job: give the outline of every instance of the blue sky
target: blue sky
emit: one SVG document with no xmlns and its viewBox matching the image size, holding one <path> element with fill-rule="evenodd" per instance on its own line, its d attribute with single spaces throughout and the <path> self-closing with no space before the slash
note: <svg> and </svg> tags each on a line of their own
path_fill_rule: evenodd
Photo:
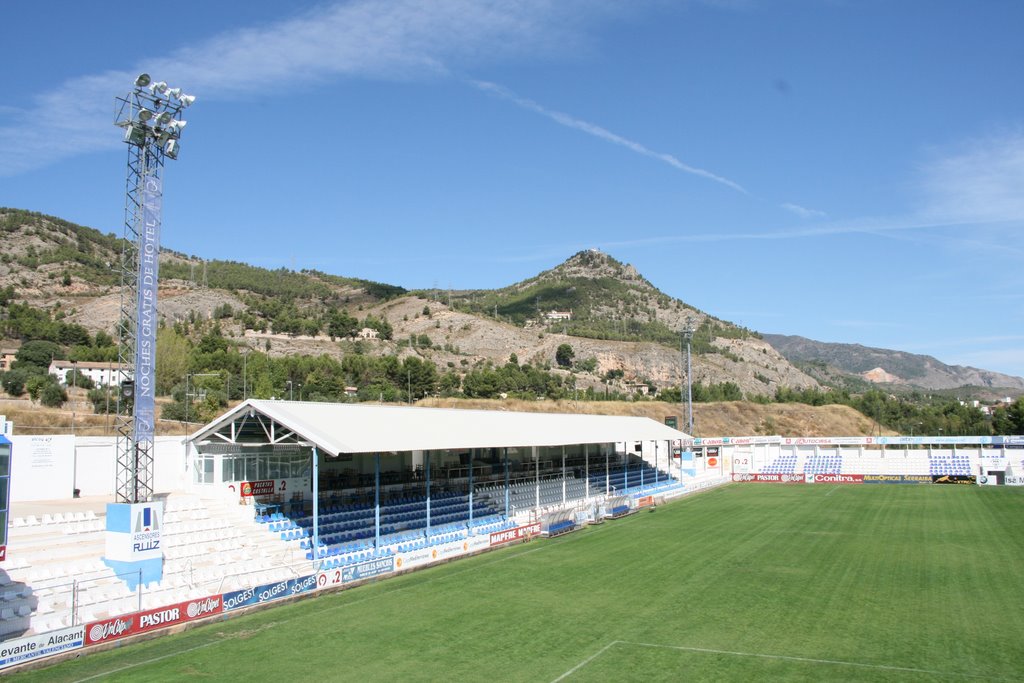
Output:
<svg viewBox="0 0 1024 683">
<path fill-rule="evenodd" d="M 1024 4 L 1016 0 L 904 0 L 509 1 L 198 2 L 124 4 L 38 1 L 0 4 L 0 204 L 46 213 L 120 235 L 127 150 L 113 124 L 114 100 L 144 71 L 196 95 L 178 159 L 165 172 L 163 245 L 186 253 L 271 267 L 312 268 L 415 288 L 497 288 L 536 275 L 583 249 L 595 247 L 634 266 L 661 290 L 707 312 L 753 329 L 930 354 L 941 360 L 1024 376 Z"/>
</svg>

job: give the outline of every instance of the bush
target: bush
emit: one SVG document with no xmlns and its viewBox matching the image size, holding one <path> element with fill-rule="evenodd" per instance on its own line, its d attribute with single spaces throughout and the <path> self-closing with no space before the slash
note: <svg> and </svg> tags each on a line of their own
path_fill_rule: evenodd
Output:
<svg viewBox="0 0 1024 683">
<path fill-rule="evenodd" d="M 75 369 L 67 374 L 66 384 L 81 388 L 90 390 L 94 388 L 95 384 L 92 379 L 82 373 L 80 370 Z"/>
<path fill-rule="evenodd" d="M 116 410 L 116 397 L 110 389 L 105 387 L 92 388 L 88 393 L 88 400 L 92 403 L 95 414 L 103 414 L 107 412 L 108 406 L 111 411 Z"/>
<path fill-rule="evenodd" d="M 0 378 L 0 384 L 7 393 L 13 397 L 18 397 L 25 393 L 26 383 L 29 373 L 22 369 L 15 369 L 2 374 L 2 378 Z"/>
<path fill-rule="evenodd" d="M 36 367 L 44 372 L 48 370 L 50 364 L 53 359 L 63 359 L 64 355 L 60 346 L 55 342 L 39 340 L 28 341 L 20 347 L 16 355 L 16 367 Z"/>
<path fill-rule="evenodd" d="M 64 389 L 55 382 L 44 384 L 40 393 L 40 401 L 44 406 L 53 407 L 60 407 L 67 401 L 68 397 Z"/>
<path fill-rule="evenodd" d="M 556 349 L 556 361 L 559 366 L 568 368 L 572 366 L 575 353 L 571 345 L 563 343 Z"/>
<path fill-rule="evenodd" d="M 175 401 L 174 402 L 168 403 L 162 405 L 160 415 L 161 419 L 168 420 L 185 421 L 185 406 L 183 402 Z"/>
</svg>

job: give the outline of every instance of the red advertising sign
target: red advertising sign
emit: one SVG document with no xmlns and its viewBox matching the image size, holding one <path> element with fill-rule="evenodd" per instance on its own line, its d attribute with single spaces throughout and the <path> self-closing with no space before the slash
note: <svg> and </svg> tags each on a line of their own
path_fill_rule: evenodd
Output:
<svg viewBox="0 0 1024 683">
<path fill-rule="evenodd" d="M 86 645 L 108 642 L 133 635 L 139 634 L 198 619 L 222 612 L 223 606 L 221 595 L 181 603 L 86 624 Z"/>
<path fill-rule="evenodd" d="M 0 562 L 2 562 L 6 560 L 6 545 L 0 545 Z"/>
<path fill-rule="evenodd" d="M 641 508 L 653 506 L 655 501 L 653 496 L 644 496 L 637 499 L 637 507 Z"/>
<path fill-rule="evenodd" d="M 732 478 L 734 482 L 782 483 L 802 483 L 806 475 L 793 473 L 777 474 L 749 473 L 734 473 Z"/>
<path fill-rule="evenodd" d="M 494 546 L 518 540 L 539 534 L 541 530 L 540 522 L 496 532 L 490 534 L 490 546 Z"/>
<path fill-rule="evenodd" d="M 246 481 L 241 483 L 241 497 L 271 495 L 275 493 L 275 480 L 263 480 L 250 482 Z"/>
<path fill-rule="evenodd" d="M 864 475 L 860 474 L 851 474 L 822 473 L 818 474 L 805 474 L 807 483 L 854 484 L 860 484 L 864 483 Z"/>
</svg>

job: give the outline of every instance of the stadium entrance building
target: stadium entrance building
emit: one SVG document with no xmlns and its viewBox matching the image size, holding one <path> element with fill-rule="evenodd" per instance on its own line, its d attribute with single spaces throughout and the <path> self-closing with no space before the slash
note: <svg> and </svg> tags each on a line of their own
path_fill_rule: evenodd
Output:
<svg viewBox="0 0 1024 683">
<path fill-rule="evenodd" d="M 582 498 L 615 493 L 634 482 L 650 485 L 672 472 L 671 447 L 687 437 L 684 433 L 644 417 L 538 413 L 262 400 L 251 399 L 237 406 L 190 437 L 188 453 L 191 484 L 201 494 L 217 493 L 254 506 L 256 512 L 308 512 L 317 521 L 321 506 L 371 506 L 379 512 L 382 503 L 426 499 L 428 534 L 431 523 L 431 503 L 450 497 L 468 498 L 469 525 L 475 514 L 498 513 L 506 518 L 553 501 L 542 495 L 541 481 L 560 479 L 563 505 L 566 501 L 566 482 L 580 482 Z M 533 481 L 534 500 L 512 499 L 511 490 Z M 439 504 L 434 515 L 443 522 L 442 508 Z M 381 525 L 377 522 L 374 535 L 379 539 Z"/>
</svg>

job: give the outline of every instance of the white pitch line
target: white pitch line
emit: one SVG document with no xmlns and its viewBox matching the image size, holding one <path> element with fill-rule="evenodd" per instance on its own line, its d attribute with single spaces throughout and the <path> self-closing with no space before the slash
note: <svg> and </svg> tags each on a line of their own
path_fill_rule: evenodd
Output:
<svg viewBox="0 0 1024 683">
<path fill-rule="evenodd" d="M 837 486 L 835 486 L 831 489 L 825 494 L 825 497 L 827 497 L 833 493 L 833 492 L 839 488 L 838 484 Z"/>
<path fill-rule="evenodd" d="M 622 642 L 623 641 L 611 641 L 602 648 L 573 667 L 552 681 L 552 683 L 557 683 L 570 676 L 580 669 L 588 664 L 613 646 Z"/>
<path fill-rule="evenodd" d="M 85 683 L 85 682 L 104 678 L 136 667 L 150 664 L 186 653 L 209 647 L 223 641 L 223 639 L 209 641 L 205 643 L 183 650 L 163 655 L 141 662 L 126 665 L 84 678 L 78 679 L 74 683 Z"/>
<path fill-rule="evenodd" d="M 854 667 L 879 670 L 913 673 L 951 677 L 969 678 L 996 681 L 1009 681 L 1016 680 L 978 674 L 925 669 L 888 665 L 781 655 L 722 650 L 706 648 L 625 641 L 612 641 L 603 651 L 616 644 L 633 645 L 633 646 L 694 652 L 778 660 Z M 570 671 L 580 669 L 582 663 Z M 586 662 L 595 658 L 591 656 Z"/>
</svg>

